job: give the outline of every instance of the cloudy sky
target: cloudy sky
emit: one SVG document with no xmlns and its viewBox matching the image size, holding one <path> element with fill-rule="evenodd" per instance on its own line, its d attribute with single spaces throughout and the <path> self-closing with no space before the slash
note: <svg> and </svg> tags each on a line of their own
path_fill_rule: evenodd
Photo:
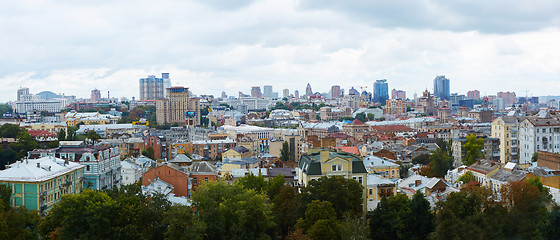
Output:
<svg viewBox="0 0 560 240">
<path fill-rule="evenodd" d="M 311 83 L 314 91 L 328 92 L 331 85 L 338 84 L 344 88 L 368 86 L 370 92 L 375 79 L 388 79 L 390 88 L 406 90 L 409 97 L 427 88 L 432 90 L 435 75 L 444 74 L 451 80 L 451 91 L 462 93 L 475 88 L 488 95 L 501 91 L 515 91 L 518 96 L 560 95 L 560 0 L 517 1 L 501 0 L 419 0 L 415 1 L 329 0 L 218 0 L 186 1 L 182 0 L 122 1 L 117 0 L 83 1 L 0 0 L 0 101 L 4 102 L 16 99 L 16 90 L 22 86 L 29 87 L 32 94 L 47 90 L 87 98 L 93 88 L 99 88 L 105 97 L 109 90 L 112 96 L 138 97 L 138 78 L 170 72 L 173 85 L 187 86 L 196 94 L 219 94 L 223 91 L 236 97 L 238 90 L 249 94 L 251 86 L 273 85 L 275 92 L 284 89 L 304 91 L 306 84 Z"/>
</svg>

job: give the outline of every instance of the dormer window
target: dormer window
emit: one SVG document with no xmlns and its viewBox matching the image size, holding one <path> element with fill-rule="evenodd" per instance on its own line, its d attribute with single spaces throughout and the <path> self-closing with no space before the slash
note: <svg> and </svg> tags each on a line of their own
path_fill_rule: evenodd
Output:
<svg viewBox="0 0 560 240">
<path fill-rule="evenodd" d="M 332 164 L 331 167 L 331 171 L 342 171 L 343 167 L 342 169 L 342 164 Z"/>
</svg>

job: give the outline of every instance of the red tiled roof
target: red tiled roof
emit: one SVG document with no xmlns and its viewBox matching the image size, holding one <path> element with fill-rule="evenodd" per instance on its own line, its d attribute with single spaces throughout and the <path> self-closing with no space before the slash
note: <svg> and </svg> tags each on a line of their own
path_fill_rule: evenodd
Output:
<svg viewBox="0 0 560 240">
<path fill-rule="evenodd" d="M 29 134 L 33 137 L 44 137 L 42 136 L 49 137 L 56 137 L 56 135 L 49 132 L 45 130 L 28 130 Z"/>
<path fill-rule="evenodd" d="M 380 132 L 385 132 L 394 131 L 399 132 L 412 131 L 413 129 L 404 125 L 386 125 L 384 126 L 373 126 L 372 128 L 377 131 Z"/>
<path fill-rule="evenodd" d="M 352 124 L 355 125 L 362 125 L 365 123 L 359 120 L 360 119 L 356 119 L 352 121 Z"/>
<path fill-rule="evenodd" d="M 341 151 L 354 154 L 359 155 L 361 155 L 357 146 L 339 146 L 341 147 L 336 147 L 336 148 L 341 150 Z"/>
</svg>

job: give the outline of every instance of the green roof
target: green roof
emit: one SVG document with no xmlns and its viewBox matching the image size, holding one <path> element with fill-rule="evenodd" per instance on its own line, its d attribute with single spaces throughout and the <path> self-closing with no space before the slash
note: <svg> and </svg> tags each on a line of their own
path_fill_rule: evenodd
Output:
<svg viewBox="0 0 560 240">
<path fill-rule="evenodd" d="M 320 152 L 308 154 L 302 156 L 298 164 L 298 166 L 302 171 L 308 175 L 322 175 L 321 165 Z M 352 160 L 352 173 L 367 173 L 361 157 L 357 155 L 349 153 L 343 152 L 330 151 L 329 159 L 337 158 L 337 157 L 348 160 Z"/>
</svg>

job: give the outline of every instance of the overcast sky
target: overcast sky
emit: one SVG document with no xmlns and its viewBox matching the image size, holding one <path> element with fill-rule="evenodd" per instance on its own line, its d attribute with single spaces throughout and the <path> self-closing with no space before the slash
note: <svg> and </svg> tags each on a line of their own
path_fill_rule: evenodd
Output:
<svg viewBox="0 0 560 240">
<path fill-rule="evenodd" d="M 250 86 L 273 85 L 275 92 L 287 88 L 303 92 L 308 81 L 317 92 L 328 92 L 331 85 L 337 84 L 344 88 L 367 86 L 370 92 L 375 79 L 388 79 L 390 89 L 405 89 L 409 98 L 427 88 L 432 90 L 435 75 L 444 74 L 451 80 L 451 92 L 464 93 L 475 88 L 488 95 L 501 91 L 515 91 L 518 96 L 533 95 L 560 95 L 560 0 L 513 1 L 509 0 L 423 0 L 409 1 L 399 0 L 383 1 L 361 0 L 272 0 L 268 1 L 232 0 L 177 1 L 171 0 L 145 1 L 141 0 L 127 1 L 110 0 L 86 1 L 62 0 L 52 1 L 0 0 L 0 102 L 15 100 L 17 89 L 22 86 L 29 87 L 32 94 L 46 90 L 89 98 L 91 89 L 98 88 L 105 97 L 108 91 L 115 97 L 138 97 L 138 78 L 169 72 L 174 85 L 190 87 L 193 93 L 219 95 L 224 89 L 228 95 L 237 96 L 238 91 L 250 93 Z"/>
</svg>

